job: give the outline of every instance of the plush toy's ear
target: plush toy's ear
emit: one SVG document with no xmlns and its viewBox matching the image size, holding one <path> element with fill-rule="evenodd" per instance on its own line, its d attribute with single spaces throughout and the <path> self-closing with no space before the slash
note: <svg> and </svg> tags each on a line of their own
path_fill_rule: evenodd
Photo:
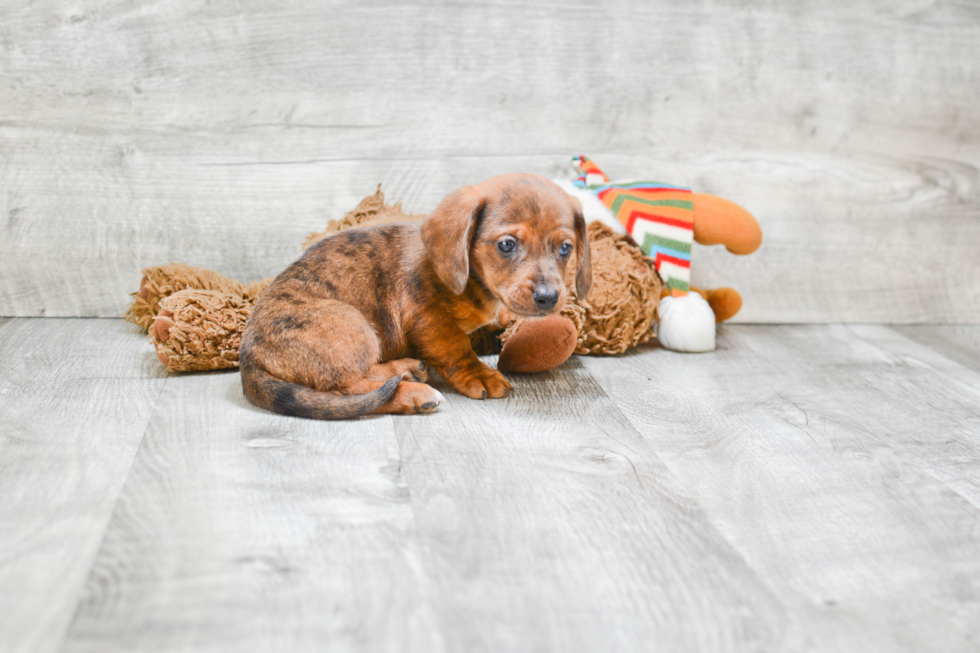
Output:
<svg viewBox="0 0 980 653">
<path fill-rule="evenodd" d="M 425 249 L 432 262 L 439 279 L 457 296 L 464 291 L 469 277 L 469 251 L 476 232 L 476 227 L 488 201 L 472 187 L 464 187 L 447 196 L 427 219 L 422 223 L 422 237 Z"/>
<path fill-rule="evenodd" d="M 584 300 L 587 296 L 592 286 L 591 250 L 589 240 L 587 227 L 581 207 L 577 199 L 571 198 L 575 210 L 574 223 L 576 235 L 576 249 L 578 256 L 579 265 L 576 277 L 576 291 L 579 299 Z"/>
<path fill-rule="evenodd" d="M 539 319 L 522 320 L 508 331 L 508 336 L 500 354 L 497 366 L 499 370 L 506 372 L 534 373 L 550 370 L 565 362 L 574 352 L 578 339 L 578 332 L 572 320 L 561 314 L 555 314 Z"/>
</svg>

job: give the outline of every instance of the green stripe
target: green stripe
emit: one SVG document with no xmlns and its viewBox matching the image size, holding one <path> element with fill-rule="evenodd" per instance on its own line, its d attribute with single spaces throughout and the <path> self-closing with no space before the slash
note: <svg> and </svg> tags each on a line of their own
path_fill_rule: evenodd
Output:
<svg viewBox="0 0 980 653">
<path fill-rule="evenodd" d="M 684 292 L 689 292 L 689 282 L 681 280 L 674 277 L 672 277 L 666 282 L 669 289 L 676 290 L 680 290 Z"/>
<path fill-rule="evenodd" d="M 617 216 L 620 207 L 624 201 L 629 200 L 642 204 L 650 206 L 668 206 L 693 211 L 694 207 L 692 201 L 682 200 L 649 200 L 629 195 L 625 193 L 620 193 L 614 201 L 610 209 L 613 214 Z"/>
<path fill-rule="evenodd" d="M 691 251 L 691 244 L 655 235 L 656 234 L 647 233 L 644 238 L 643 250 L 649 252 L 653 243 L 676 251 L 689 254 Z"/>
</svg>

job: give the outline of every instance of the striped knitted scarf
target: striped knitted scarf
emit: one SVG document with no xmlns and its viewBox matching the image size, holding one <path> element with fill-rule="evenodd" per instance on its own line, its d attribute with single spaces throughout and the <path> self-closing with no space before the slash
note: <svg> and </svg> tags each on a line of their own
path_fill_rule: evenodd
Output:
<svg viewBox="0 0 980 653">
<path fill-rule="evenodd" d="M 640 246 L 646 255 L 654 259 L 656 268 L 673 296 L 688 295 L 690 280 L 690 266 L 693 231 L 694 209 L 691 191 L 680 187 L 652 182 L 632 182 L 612 183 L 593 161 L 583 156 L 573 157 L 573 164 L 581 175 L 573 182 L 576 186 L 593 192 L 625 227 L 627 232 Z"/>
</svg>

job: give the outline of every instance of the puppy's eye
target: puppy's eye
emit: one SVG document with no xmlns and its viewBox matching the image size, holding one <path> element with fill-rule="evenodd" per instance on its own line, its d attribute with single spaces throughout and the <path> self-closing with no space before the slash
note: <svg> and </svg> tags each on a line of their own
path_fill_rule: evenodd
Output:
<svg viewBox="0 0 980 653">
<path fill-rule="evenodd" d="M 559 249 L 559 253 L 562 258 L 569 256 L 573 248 L 572 244 L 568 242 L 564 242 Z"/>
<path fill-rule="evenodd" d="M 512 238 L 505 238 L 497 242 L 497 247 L 499 251 L 503 254 L 509 254 L 513 252 L 516 246 L 516 241 Z"/>
</svg>

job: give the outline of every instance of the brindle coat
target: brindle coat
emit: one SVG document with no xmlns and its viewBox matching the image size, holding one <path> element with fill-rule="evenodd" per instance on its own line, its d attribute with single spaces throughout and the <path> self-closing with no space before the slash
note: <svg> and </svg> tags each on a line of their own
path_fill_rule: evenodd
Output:
<svg viewBox="0 0 980 653">
<path fill-rule="evenodd" d="M 475 356 L 467 334 L 496 320 L 502 310 L 528 317 L 558 312 L 566 298 L 565 267 L 573 250 L 579 265 L 576 275 L 577 294 L 584 299 L 591 285 L 591 265 L 586 227 L 579 202 L 542 176 L 508 173 L 450 194 L 423 223 L 392 224 L 344 231 L 315 244 L 283 272 L 263 293 L 245 327 L 240 350 L 240 365 L 245 395 L 252 403 L 277 413 L 319 419 L 344 419 L 372 413 L 421 413 L 437 410 L 444 397 L 427 383 L 427 362 L 459 393 L 472 398 L 500 398 L 511 392 L 510 382 Z"/>
</svg>

